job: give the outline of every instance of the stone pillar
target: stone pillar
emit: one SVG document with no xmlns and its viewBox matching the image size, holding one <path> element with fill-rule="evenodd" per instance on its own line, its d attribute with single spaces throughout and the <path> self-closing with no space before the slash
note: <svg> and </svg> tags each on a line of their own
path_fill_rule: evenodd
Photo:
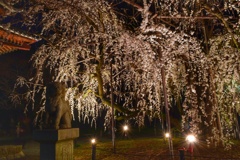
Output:
<svg viewBox="0 0 240 160">
<path fill-rule="evenodd" d="M 73 154 L 74 143 L 73 141 L 74 139 L 79 137 L 79 128 L 72 128 L 68 129 L 62 129 L 56 130 L 52 129 L 46 130 L 40 130 L 34 131 L 33 135 L 33 139 L 39 142 L 40 144 L 40 160 L 72 160 L 74 159 Z"/>
</svg>

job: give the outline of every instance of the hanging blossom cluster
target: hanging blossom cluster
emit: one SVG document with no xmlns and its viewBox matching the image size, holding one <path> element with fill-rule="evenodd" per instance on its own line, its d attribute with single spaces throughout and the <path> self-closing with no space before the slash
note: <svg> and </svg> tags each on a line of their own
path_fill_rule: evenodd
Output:
<svg viewBox="0 0 240 160">
<path fill-rule="evenodd" d="M 46 41 L 33 56 L 32 60 L 36 75 L 28 81 L 19 77 L 19 85 L 26 85 L 29 91 L 24 97 L 34 103 L 36 94 L 40 92 L 42 99 L 42 111 L 44 110 L 45 92 L 41 84 L 45 85 L 51 81 L 65 82 L 68 86 L 66 97 L 70 104 L 73 112 L 77 107 L 79 120 L 96 125 L 97 116 L 105 116 L 105 125 L 109 124 L 112 114 L 110 109 L 111 103 L 111 91 L 114 95 L 114 106 L 117 118 L 132 118 L 140 125 L 144 125 L 144 119 L 146 115 L 151 119 L 156 117 L 160 118 L 161 106 L 163 106 L 162 77 L 162 67 L 166 73 L 167 94 L 169 99 L 172 97 L 185 99 L 182 103 L 183 116 L 182 121 L 183 126 L 189 126 L 188 131 L 195 133 L 206 133 L 208 127 L 212 134 L 210 139 L 220 139 L 226 142 L 238 129 L 232 127 L 239 111 L 238 100 L 238 74 L 239 70 L 238 57 L 239 50 L 235 47 L 239 37 L 230 32 L 224 36 L 210 37 L 209 48 L 204 46 L 205 41 L 198 40 L 203 37 L 198 37 L 199 28 L 195 27 L 198 22 L 194 20 L 190 21 L 175 19 L 169 21 L 157 20 L 151 17 L 151 5 L 154 4 L 157 14 L 168 16 L 199 16 L 203 8 L 207 14 L 219 15 L 215 11 L 216 7 L 224 8 L 228 12 L 234 11 L 238 12 L 238 2 L 230 5 L 230 1 L 207 1 L 204 5 L 197 0 L 180 2 L 171 0 L 165 1 L 144 1 L 144 8 L 140 10 L 142 14 L 143 22 L 140 28 L 140 34 L 136 35 L 123 29 L 107 2 L 102 0 L 74 0 L 50 1 L 37 0 L 35 4 L 29 5 L 28 12 L 24 12 L 28 18 L 25 24 L 32 28 L 37 23 L 41 29 L 41 35 Z M 224 23 L 232 20 L 219 18 L 229 32 L 232 28 Z M 171 24 L 174 28 L 169 29 L 160 23 Z M 213 6 L 213 10 L 208 10 L 209 5 Z M 111 90 L 111 77 L 113 81 Z"/>
<path fill-rule="evenodd" d="M 240 5 L 238 1 L 228 0 L 213 0 L 215 1 L 208 0 L 204 1 L 198 0 L 184 0 L 180 1 L 174 0 L 159 0 L 152 2 L 152 7 L 151 12 L 155 13 L 154 17 L 160 17 L 160 22 L 175 28 L 175 30 L 184 31 L 190 35 L 193 35 L 197 37 L 202 36 L 201 38 L 204 39 L 203 34 L 201 36 L 196 32 L 199 32 L 203 26 L 205 22 L 211 22 L 212 24 L 209 23 L 209 28 L 211 25 L 215 25 L 214 34 L 222 34 L 221 29 L 226 30 L 231 33 L 231 32 L 235 32 L 235 33 L 239 32 L 239 26 L 240 22 L 238 16 L 240 12 Z M 206 21 L 203 23 L 201 22 Z"/>
<path fill-rule="evenodd" d="M 46 84 L 52 81 L 65 82 L 69 88 L 66 97 L 69 101 L 73 112 L 74 108 L 77 108 L 79 113 L 79 119 L 83 119 L 89 121 L 89 117 L 97 117 L 105 105 L 104 103 L 99 103 L 98 96 L 101 100 L 105 96 L 101 91 L 105 86 L 105 81 L 102 80 L 105 72 L 109 72 L 104 68 L 105 58 L 110 58 L 107 56 L 107 47 L 113 43 L 115 38 L 119 37 L 120 26 L 117 22 L 116 17 L 111 11 L 107 3 L 103 1 L 94 1 L 90 0 L 86 1 L 44 1 L 38 0 L 35 4 L 31 4 L 27 12 L 25 12 L 29 20 L 25 22 L 25 25 L 30 26 L 35 26 L 36 23 L 41 25 L 41 35 L 45 37 L 46 43 L 39 48 L 32 58 L 33 65 L 36 70 L 36 75 L 30 80 L 35 84 Z M 43 88 L 37 86 L 36 89 L 40 90 Z M 44 103 L 44 94 L 42 97 Z M 106 76 L 106 81 L 108 77 Z"/>
<path fill-rule="evenodd" d="M 216 97 L 212 97 L 216 102 L 213 106 L 214 110 L 212 111 L 219 116 L 220 120 L 220 127 L 214 127 L 213 130 L 220 133 L 225 136 L 220 137 L 225 144 L 233 137 L 239 137 L 239 127 L 238 116 L 240 112 L 239 107 L 239 100 L 240 102 L 239 91 L 240 82 L 239 71 L 240 67 L 239 60 L 239 49 L 235 47 L 230 34 L 227 34 L 223 36 L 218 36 L 212 39 L 211 40 L 211 47 L 208 59 L 209 66 L 212 70 L 213 74 L 214 92 L 215 90 Z M 239 42 L 240 36 L 235 35 L 235 39 Z M 212 119 L 212 123 L 215 121 Z M 215 138 L 217 137 L 212 137 Z"/>
<path fill-rule="evenodd" d="M 2 18 L 6 16 L 12 16 L 22 10 L 18 8 L 22 7 L 21 6 L 20 3 L 21 5 L 21 0 L 10 0 L 6 1 L 2 0 L 1 2 L 0 0 L 0 4 L 3 9 L 2 8 L 1 17 Z"/>
<path fill-rule="evenodd" d="M 150 119 L 160 116 L 160 102 L 159 95 L 160 93 L 156 83 L 156 74 L 154 74 L 149 70 L 149 66 L 157 67 L 155 60 L 156 53 L 152 51 L 151 45 L 150 45 L 138 37 L 134 37 L 134 35 L 130 35 L 125 33 L 121 37 L 117 43 L 117 45 L 112 48 L 112 53 L 114 53 L 114 70 L 115 68 L 114 85 L 116 88 L 113 90 L 115 94 L 115 91 L 120 103 L 123 103 L 124 107 L 129 109 L 132 111 L 138 113 L 133 118 L 139 126 L 144 125 L 144 118 L 148 115 Z M 125 113 L 125 116 L 128 116 L 128 113 Z"/>
<path fill-rule="evenodd" d="M 43 1 L 39 0 L 29 8 L 25 13 L 29 21 L 25 21 L 25 25 L 32 27 L 38 22 L 40 16 L 41 35 L 46 41 L 32 57 L 33 66 L 35 69 L 35 76 L 28 81 L 19 79 L 18 84 L 28 86 L 29 91 L 26 98 L 34 101 L 38 93 L 41 93 L 42 106 L 40 111 L 44 111 L 45 95 L 45 85 L 52 81 L 64 82 L 69 86 L 65 98 L 69 101 L 73 114 L 75 108 L 77 108 L 79 120 L 96 125 L 96 119 L 100 116 L 105 116 L 106 125 L 110 123 L 110 118 L 112 114 L 110 109 L 111 103 L 111 91 L 114 95 L 114 101 L 113 106 L 118 113 L 116 116 L 124 118 L 139 117 L 135 119 L 139 125 L 143 125 L 144 121 L 145 115 L 149 115 L 148 110 L 152 111 L 150 114 L 153 118 L 155 111 L 159 112 L 159 94 L 155 88 L 155 82 L 151 82 L 154 75 L 148 71 L 149 64 L 155 65 L 155 54 L 148 43 L 141 40 L 132 33 L 125 31 L 107 3 L 103 1 L 86 0 L 82 1 Z M 113 91 L 110 90 L 111 67 L 112 65 Z M 43 112 L 36 112 L 40 114 Z"/>
<path fill-rule="evenodd" d="M 156 75 L 157 79 L 155 79 L 157 86 L 161 89 L 162 82 L 161 81 L 161 73 L 160 71 L 163 66 L 166 73 L 166 78 L 165 80 L 168 85 L 167 90 L 168 98 L 169 100 L 173 96 L 177 98 L 182 96 L 181 93 L 184 92 L 184 97 L 185 99 L 183 107 L 184 114 L 183 119 L 183 125 L 186 123 L 190 123 L 190 131 L 194 133 L 200 133 L 199 125 L 202 121 L 201 116 L 207 117 L 206 116 L 204 104 L 198 104 L 198 96 L 196 91 L 196 87 L 200 85 L 199 82 L 206 82 L 207 80 L 205 75 L 206 71 L 206 58 L 203 52 L 199 42 L 194 38 L 190 36 L 183 32 L 178 33 L 170 30 L 165 27 L 165 26 L 157 24 L 150 19 L 151 15 L 144 15 L 146 13 L 145 8 L 143 12 L 144 17 L 143 21 L 143 25 L 141 27 L 142 35 L 140 35 L 141 38 L 148 41 L 151 45 L 156 55 L 157 66 L 154 66 L 150 69 L 152 73 Z M 149 7 L 149 5 L 144 5 L 145 7 Z M 191 117 L 191 121 L 187 120 Z M 166 105 L 162 103 L 161 105 Z"/>
<path fill-rule="evenodd" d="M 239 10 L 239 5 L 237 1 L 227 0 L 217 0 L 213 1 L 209 0 L 204 1 L 198 0 L 185 0 L 181 1 L 173 0 L 157 0 L 159 1 L 154 1 L 156 7 L 161 8 L 158 10 L 165 11 L 167 12 L 162 12 L 163 15 L 170 15 L 172 16 L 177 15 L 181 16 L 183 15 L 194 16 L 198 14 L 200 13 L 198 12 L 197 12 L 202 5 L 207 4 L 221 8 L 226 9 L 234 9 Z"/>
<path fill-rule="evenodd" d="M 155 81 L 155 85 L 160 88 L 159 92 L 161 92 L 162 87 L 161 76 L 160 68 L 164 67 L 166 74 L 166 82 L 168 85 L 168 99 L 171 99 L 172 96 L 176 97 L 181 97 L 181 93 L 183 92 L 186 94 L 184 95 L 185 101 L 183 107 L 186 116 L 183 117 L 183 125 L 189 122 L 188 118 L 192 117 L 190 123 L 190 131 L 196 133 L 200 133 L 199 125 L 202 121 L 200 115 L 206 116 L 204 105 L 198 103 L 198 96 L 195 88 L 201 84 L 198 83 L 207 81 L 205 73 L 206 73 L 206 59 L 199 43 L 197 40 L 189 36 L 184 33 L 176 33 L 167 29 L 163 26 L 154 27 L 150 26 L 145 29 L 141 38 L 148 40 L 152 45 L 153 48 L 158 48 L 158 50 L 155 49 L 155 54 L 159 55 L 154 59 L 158 62 L 156 66 L 152 66 L 150 70 L 156 77 Z M 154 33 L 154 35 L 148 35 L 148 33 Z"/>
<path fill-rule="evenodd" d="M 199 41 L 201 37 L 193 38 L 197 29 L 191 27 L 195 22 L 195 27 L 198 22 L 188 21 L 192 23 L 184 23 L 186 27 L 180 24 L 176 29 L 176 32 L 170 30 L 158 23 L 160 21 L 153 20 L 149 4 L 145 1 L 143 1 L 144 9 L 140 10 L 142 11 L 143 22 L 141 26 L 142 35 L 141 38 L 148 41 L 155 50 L 157 55 L 160 56 L 158 69 L 164 66 L 166 73 L 166 79 L 168 86 L 168 95 L 171 100 L 171 96 L 184 98 L 183 107 L 182 127 L 187 130 L 196 134 L 206 134 L 210 133 L 207 142 L 217 142 L 222 141 L 224 145 L 228 147 L 229 139 L 239 134 L 239 127 L 234 127 L 234 123 L 238 123 L 237 119 L 239 111 L 239 102 L 237 94 L 239 90 L 238 86 L 239 76 L 239 49 L 237 48 L 236 41 L 239 41 L 239 36 L 230 33 L 224 35 L 213 37 L 210 40 L 209 46 L 210 46 L 209 52 L 206 52 L 206 48 L 202 47 L 205 42 Z M 217 6 L 222 7 L 228 12 L 233 11 L 238 13 L 238 3 L 232 3 L 231 7 L 229 6 L 230 2 L 221 1 Z M 171 1 L 163 1 L 161 7 L 168 4 L 171 9 L 167 12 L 163 12 L 164 9 L 161 10 L 161 16 L 167 13 L 171 16 L 170 11 L 180 13 L 179 9 L 174 8 L 175 3 L 170 3 Z M 215 3 L 201 4 L 197 1 L 193 1 L 199 5 L 193 5 L 200 10 L 209 5 L 215 6 Z M 222 20 L 221 17 L 217 17 L 224 23 L 231 19 Z M 156 68 L 152 68 L 152 72 L 156 71 Z M 170 22 L 174 25 L 174 19 Z M 190 15 L 185 12 L 185 16 Z M 209 128 L 208 132 L 205 128 Z M 184 7 L 183 2 L 181 7 Z M 190 0 L 188 4 L 190 6 Z M 225 27 L 229 26 L 225 24 Z M 227 30 L 230 31 L 229 27 Z"/>
</svg>

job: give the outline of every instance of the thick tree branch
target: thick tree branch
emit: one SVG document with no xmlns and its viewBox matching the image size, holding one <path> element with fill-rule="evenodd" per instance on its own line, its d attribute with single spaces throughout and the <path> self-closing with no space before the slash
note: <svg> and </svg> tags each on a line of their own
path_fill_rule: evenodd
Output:
<svg viewBox="0 0 240 160">
<path fill-rule="evenodd" d="M 136 8 L 140 11 L 143 10 L 143 7 L 135 3 L 130 0 L 122 0 L 125 2 L 128 4 L 129 4 Z M 158 17 L 160 16 L 156 16 L 154 15 L 151 19 L 156 17 L 157 18 L 158 18 L 164 23 L 172 27 L 176 28 L 176 26 L 160 18 Z M 152 16 L 153 14 L 153 13 L 149 11 L 148 11 Z"/>
<path fill-rule="evenodd" d="M 0 0 L 0 4 L 2 7 L 10 12 L 19 12 L 22 10 L 14 8 L 8 4 L 5 0 Z"/>
<path fill-rule="evenodd" d="M 228 32 L 228 34 L 229 32 L 231 36 L 234 43 L 238 50 L 240 49 L 237 41 L 234 37 L 233 31 L 223 16 L 220 12 L 216 12 L 212 10 L 212 9 L 209 5 L 205 4 L 204 3 L 202 7 L 207 11 L 218 18 L 218 19 L 222 21 L 222 22 L 226 28 Z"/>
<path fill-rule="evenodd" d="M 98 95 L 97 93 L 98 97 L 102 100 L 102 103 L 110 107 L 111 107 L 111 101 L 109 99 L 105 98 L 103 88 L 103 84 L 104 86 L 103 82 L 102 73 L 101 71 L 104 63 L 103 54 L 103 53 L 105 50 L 103 45 L 101 45 L 100 48 L 100 57 L 98 62 L 99 62 L 97 66 L 96 67 L 96 73 L 95 75 L 97 79 L 98 83 Z M 122 113 L 128 114 L 130 116 L 137 115 L 138 111 L 133 112 L 128 110 L 128 109 L 125 108 L 121 105 L 114 103 L 113 102 L 113 107 L 118 111 Z"/>
</svg>

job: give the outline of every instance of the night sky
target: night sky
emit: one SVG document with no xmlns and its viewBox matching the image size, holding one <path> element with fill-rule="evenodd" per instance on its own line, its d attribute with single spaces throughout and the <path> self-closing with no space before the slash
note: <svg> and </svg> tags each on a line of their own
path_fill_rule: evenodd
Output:
<svg viewBox="0 0 240 160">
<path fill-rule="evenodd" d="M 30 59 L 31 57 L 39 46 L 39 44 L 37 41 L 35 44 L 31 45 L 31 50 L 29 51 L 25 51 L 19 50 L 7 53 L 0 55 L 0 77 L 8 79 L 11 83 L 16 81 L 16 78 L 19 76 L 23 76 L 25 77 L 30 74 L 31 68 Z"/>
<path fill-rule="evenodd" d="M 0 130 L 5 131 L 10 134 L 15 131 L 15 126 L 16 126 L 18 122 L 23 121 L 23 120 L 25 116 L 22 109 L 23 109 L 24 105 L 24 104 L 19 105 L 15 106 L 10 102 L 9 95 L 11 92 L 18 76 L 24 76 L 24 77 L 28 75 L 30 71 L 30 65 L 29 60 L 31 56 L 33 53 L 33 51 L 15 51 L 13 52 L 7 53 L 0 55 L 0 98 L 1 102 L 0 105 Z M 1 132 L 0 134 L 4 134 L 4 132 Z M 3 101 L 5 102 L 7 103 L 3 103 Z"/>
<path fill-rule="evenodd" d="M 9 79 L 13 80 L 13 77 L 14 79 L 16 75 L 12 74 L 15 73 L 24 73 L 27 71 L 24 69 L 28 69 L 29 67 L 29 66 L 28 62 L 32 54 L 31 52 L 23 51 L 17 51 L 9 53 L 8 53 L 1 55 L 0 56 L 0 66 L 1 64 L 0 73 L 1 77 L 5 77 Z"/>
</svg>

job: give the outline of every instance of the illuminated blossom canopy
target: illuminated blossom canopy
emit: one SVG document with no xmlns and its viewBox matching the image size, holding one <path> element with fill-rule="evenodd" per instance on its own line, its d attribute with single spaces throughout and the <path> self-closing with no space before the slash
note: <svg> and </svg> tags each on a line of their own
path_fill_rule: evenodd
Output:
<svg viewBox="0 0 240 160">
<path fill-rule="evenodd" d="M 31 58 L 35 69 L 35 76 L 28 80 L 21 77 L 17 80 L 19 85 L 27 85 L 29 91 L 24 98 L 34 101 L 37 93 L 42 95 L 41 108 L 37 115 L 41 113 L 44 109 L 45 95 L 44 86 L 51 81 L 57 81 L 66 83 L 68 87 L 67 98 L 71 104 L 72 112 L 77 108 L 79 119 L 95 124 L 98 117 L 105 111 L 105 125 L 110 124 L 111 110 L 111 77 L 113 81 L 113 93 L 114 101 L 113 105 L 116 110 L 115 118 L 132 118 L 140 125 L 144 125 L 144 119 L 147 115 L 150 119 L 160 117 L 164 104 L 163 95 L 167 93 L 169 104 L 178 106 L 182 114 L 181 122 L 184 130 L 189 125 L 188 131 L 197 134 L 205 134 L 211 140 L 226 142 L 231 138 L 238 135 L 239 129 L 233 126 L 238 123 L 239 103 L 239 16 L 239 3 L 235 1 L 226 1 L 222 0 L 210 1 L 189 0 L 179 1 L 174 0 L 140 1 L 122 0 L 122 3 L 127 4 L 137 10 L 142 16 L 136 19 L 140 25 L 134 32 L 128 31 L 107 1 L 101 0 L 67 0 L 53 1 L 35 0 L 24 13 L 26 17 L 25 25 L 30 27 L 39 24 L 41 31 L 40 35 L 46 41 Z M 167 92 L 163 94 L 163 80 L 167 85 Z M 167 76 L 162 80 L 163 75 L 163 69 Z M 14 95 L 13 100 L 18 99 Z"/>
<path fill-rule="evenodd" d="M 87 120 L 93 124 L 96 122 L 96 118 L 106 110 L 106 123 L 109 123 L 111 102 L 110 95 L 110 77 L 111 65 L 113 70 L 113 90 L 115 98 L 114 107 L 121 116 L 128 117 L 137 116 L 139 113 L 139 105 L 146 102 L 139 102 L 135 107 L 132 103 L 132 99 L 138 99 L 145 101 L 142 91 L 139 91 L 139 96 L 133 84 L 140 85 L 145 77 L 140 77 L 140 71 L 147 67 L 146 63 L 153 61 L 151 46 L 147 43 L 137 38 L 137 36 L 125 30 L 109 6 L 105 1 L 90 1 L 61 1 L 57 2 L 53 1 L 35 3 L 26 13 L 28 20 L 24 24 L 28 26 L 34 26 L 39 17 L 41 17 L 41 24 L 43 24 L 41 34 L 47 42 L 39 48 L 32 58 L 33 66 L 36 70 L 36 75 L 28 81 L 21 76 L 18 80 L 18 85 L 24 85 L 25 83 L 30 90 L 24 95 L 26 99 L 31 99 L 33 103 L 37 92 L 42 94 L 42 107 L 40 111 L 44 111 L 45 95 L 45 90 L 44 86 L 51 81 L 57 81 L 67 83 L 68 89 L 66 97 L 69 101 L 72 108 L 72 113 L 76 107 L 79 113 L 79 119 Z M 17 96 L 12 98 L 17 101 Z"/>
<path fill-rule="evenodd" d="M 209 142 L 217 141 L 221 140 L 226 145 L 230 137 L 239 137 L 239 128 L 234 126 L 236 123 L 238 127 L 239 99 L 239 31 L 239 2 L 219 0 L 215 1 L 176 1 L 172 0 L 164 1 L 149 1 L 143 0 L 143 4 L 139 6 L 139 3 L 127 0 L 122 0 L 141 11 L 143 19 L 141 28 L 144 33 L 149 36 L 149 40 L 160 38 L 158 46 L 162 44 L 162 48 L 166 48 L 167 52 L 161 51 L 164 63 L 170 65 L 165 67 L 167 76 L 166 80 L 168 85 L 168 94 L 169 98 L 173 94 L 175 98 L 179 97 L 183 98 L 182 105 L 183 110 L 182 125 L 187 124 L 190 128 L 191 133 L 207 135 Z M 158 30 L 160 24 L 165 24 L 164 26 L 175 32 L 174 39 L 166 42 L 161 38 L 168 39 L 168 34 L 159 35 Z M 178 44 L 175 52 L 173 45 L 170 45 L 174 43 Z M 188 45 L 183 45 L 185 41 Z M 180 95 L 184 92 L 184 96 Z M 166 57 L 164 60 L 164 54 Z"/>
</svg>

